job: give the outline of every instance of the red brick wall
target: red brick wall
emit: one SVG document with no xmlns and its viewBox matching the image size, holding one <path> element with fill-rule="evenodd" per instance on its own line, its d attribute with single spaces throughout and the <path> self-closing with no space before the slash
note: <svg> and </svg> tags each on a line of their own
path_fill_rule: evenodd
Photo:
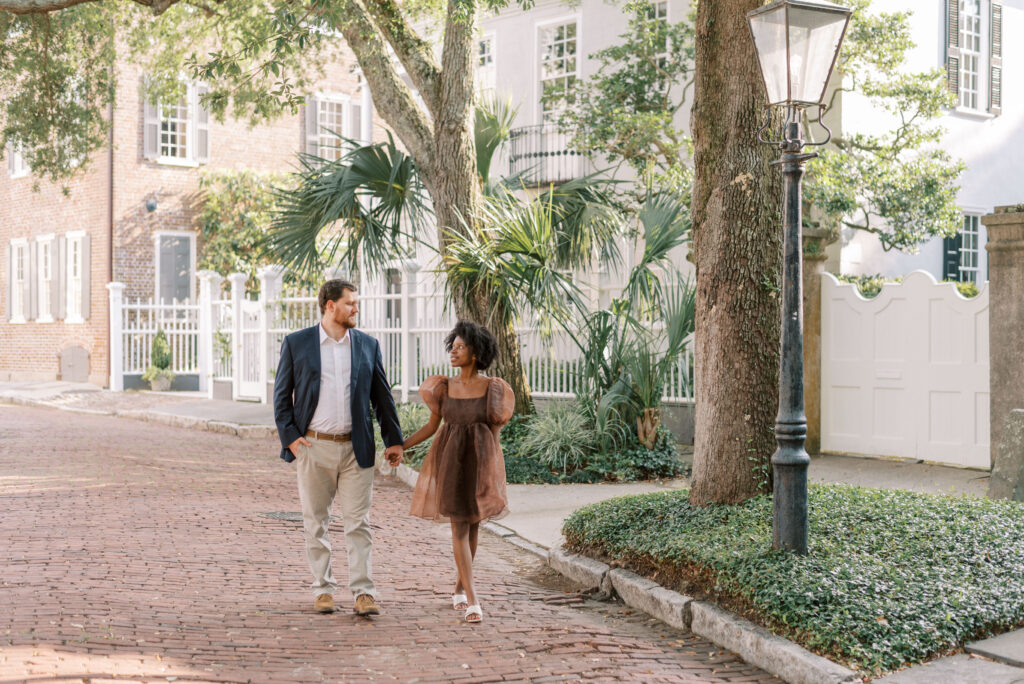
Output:
<svg viewBox="0 0 1024 684">
<path fill-rule="evenodd" d="M 197 231 L 196 219 L 199 210 L 198 181 L 200 168 L 285 172 L 295 168 L 297 153 L 304 149 L 304 119 L 302 111 L 251 130 L 243 121 L 210 122 L 210 161 L 202 167 L 170 166 L 143 157 L 143 106 L 138 89 L 143 74 L 135 64 L 120 64 L 118 97 L 113 124 L 113 280 L 126 283 L 125 298 L 152 298 L 155 289 L 154 236 L 156 231 Z M 0 317 L 0 380 L 54 380 L 59 374 L 58 352 L 70 345 L 82 345 L 90 354 L 89 381 L 106 386 L 109 380 L 108 349 L 108 290 L 110 250 L 109 194 L 111 170 L 109 149 L 97 152 L 87 173 L 70 184 L 70 194 L 65 196 L 58 186 L 30 177 L 11 179 L 5 165 L 0 171 L 0 273 L 0 303 L 7 312 L 8 254 L 11 239 L 53 233 L 58 237 L 71 230 L 85 230 L 91 239 L 90 279 L 91 315 L 84 323 L 74 324 L 62 322 L 12 324 Z M 354 59 L 346 50 L 342 58 L 328 69 L 319 89 L 358 97 L 357 76 L 353 73 Z M 374 139 L 385 138 L 381 120 L 374 114 Z M 158 203 L 155 212 L 146 211 L 146 200 L 153 198 Z M 38 193 L 31 190 L 38 183 Z"/>
</svg>

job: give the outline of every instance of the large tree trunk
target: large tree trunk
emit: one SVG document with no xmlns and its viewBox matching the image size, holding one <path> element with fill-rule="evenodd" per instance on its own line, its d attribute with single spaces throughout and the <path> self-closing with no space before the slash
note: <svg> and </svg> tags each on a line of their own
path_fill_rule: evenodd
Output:
<svg viewBox="0 0 1024 684">
<path fill-rule="evenodd" d="M 768 163 L 779 155 L 775 148 L 758 143 L 756 134 L 765 116 L 763 86 L 745 14 L 761 5 L 761 0 L 724 0 L 699 3 L 696 25 L 695 95 L 692 120 L 696 172 L 692 202 L 694 255 L 697 276 L 695 363 L 697 371 L 695 399 L 695 442 L 691 501 L 695 506 L 711 503 L 738 503 L 771 489 L 769 459 L 775 448 L 773 427 L 778 401 L 780 327 L 781 213 L 782 184 L 780 172 Z"/>
<path fill-rule="evenodd" d="M 443 257 L 447 248 L 446 230 L 463 230 L 467 223 L 476 219 L 482 201 L 476 165 L 476 153 L 472 127 L 475 88 L 473 58 L 476 41 L 475 24 L 472 15 L 455 20 L 456 0 L 450 0 L 442 54 L 441 77 L 436 98 L 437 105 L 434 123 L 434 154 L 430 164 L 424 171 L 424 180 L 430 193 L 437 221 L 438 243 Z M 516 413 L 531 413 L 533 409 L 531 393 L 522 367 L 518 338 L 512 325 L 504 324 L 504 312 L 496 311 L 488 289 L 482 282 L 474 291 L 455 301 L 457 316 L 488 326 L 498 340 L 499 357 L 489 373 L 506 379 L 516 394 Z M 467 11 L 468 2 L 461 5 Z"/>
</svg>

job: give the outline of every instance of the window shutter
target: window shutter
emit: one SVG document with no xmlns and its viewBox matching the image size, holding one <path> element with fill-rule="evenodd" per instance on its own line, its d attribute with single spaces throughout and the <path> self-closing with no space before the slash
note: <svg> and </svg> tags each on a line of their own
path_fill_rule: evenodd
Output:
<svg viewBox="0 0 1024 684">
<path fill-rule="evenodd" d="M 201 102 L 201 96 L 207 93 L 209 89 L 206 85 L 201 84 L 196 87 L 195 110 L 196 132 L 196 161 L 201 164 L 208 163 L 210 158 L 209 121 L 209 116 L 208 112 Z"/>
<path fill-rule="evenodd" d="M 148 102 L 144 103 L 144 157 L 150 159 L 157 159 L 159 156 L 159 134 L 160 128 L 159 109 L 156 103 Z"/>
<path fill-rule="evenodd" d="M 39 292 L 38 283 L 38 243 L 35 239 L 28 244 L 27 253 L 28 262 L 26 270 L 27 281 L 25 287 L 29 294 L 29 304 L 25 311 L 25 316 L 26 320 L 34 320 L 38 318 L 38 296 Z"/>
<path fill-rule="evenodd" d="M 62 237 L 57 240 L 58 247 L 57 254 L 57 271 L 60 285 L 56 287 L 57 293 L 57 304 L 53 314 L 54 318 L 59 319 L 66 319 L 67 311 L 67 237 Z"/>
<path fill-rule="evenodd" d="M 947 87 L 954 95 L 959 97 L 960 71 L 959 28 L 959 0 L 947 0 L 946 9 L 946 40 L 947 44 L 946 57 Z"/>
<path fill-rule="evenodd" d="M 64 280 L 64 275 L 62 270 L 63 262 L 58 258 L 59 246 L 59 240 L 56 237 L 49 242 L 50 258 L 50 271 L 51 275 L 50 288 L 50 302 L 49 304 L 50 316 L 57 319 L 60 309 L 61 300 L 60 295 Z"/>
<path fill-rule="evenodd" d="M 990 29 L 990 67 L 989 90 L 989 113 L 998 116 L 1001 112 L 1002 52 L 1002 3 L 992 2 L 991 6 Z"/>
<path fill-rule="evenodd" d="M 305 110 L 305 153 L 309 155 L 319 156 L 319 122 L 318 118 L 319 110 L 319 105 L 318 101 L 315 97 L 311 96 L 307 98 Z"/>
<path fill-rule="evenodd" d="M 960 254 L 962 242 L 962 232 L 953 237 L 946 237 L 943 241 L 943 280 L 959 280 Z"/>
<path fill-rule="evenodd" d="M 13 177 L 15 174 L 15 155 L 13 146 L 9 142 L 6 147 L 6 151 L 8 166 L 8 172 L 10 177 Z"/>
<path fill-rule="evenodd" d="M 81 315 L 84 320 L 90 317 L 91 288 L 90 290 L 91 263 L 90 252 L 90 236 L 86 235 L 81 238 L 81 247 L 80 251 L 81 257 Z"/>
<path fill-rule="evenodd" d="M 7 282 L 7 289 L 5 301 L 5 320 L 10 321 L 12 317 L 13 305 L 12 306 L 14 277 L 14 250 L 13 245 L 9 242 L 7 250 L 8 259 L 7 260 L 6 278 Z"/>
<path fill-rule="evenodd" d="M 28 246 L 22 246 L 18 248 L 22 253 L 22 257 L 28 262 L 24 264 L 23 272 L 22 291 L 22 301 L 21 316 L 23 320 L 31 320 L 31 281 L 30 277 L 31 271 L 31 262 Z"/>
<path fill-rule="evenodd" d="M 364 143 L 368 142 L 362 134 L 362 104 L 354 101 L 350 106 L 349 128 L 348 135 L 350 139 Z"/>
</svg>

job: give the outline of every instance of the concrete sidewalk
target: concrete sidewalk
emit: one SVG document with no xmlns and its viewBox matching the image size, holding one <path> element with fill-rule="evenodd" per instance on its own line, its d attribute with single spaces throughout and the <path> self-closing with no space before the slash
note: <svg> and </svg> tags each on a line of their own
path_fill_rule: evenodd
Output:
<svg viewBox="0 0 1024 684">
<path fill-rule="evenodd" d="M 276 434 L 272 407 L 267 404 L 210 400 L 196 393 L 174 392 L 109 392 L 91 385 L 54 382 L 24 383 L 0 383 L 0 402 L 49 406 L 65 410 L 119 416 L 246 437 L 263 437 Z M 527 542 L 526 547 L 556 549 L 562 544 L 561 524 L 578 507 L 614 497 L 688 487 L 687 477 L 673 480 L 618 484 L 563 485 L 509 485 L 510 515 L 500 521 L 500 527 Z M 985 496 L 990 473 L 915 462 L 828 455 L 813 458 L 809 473 L 812 482 L 847 483 L 867 487 L 898 488 L 927 493 Z M 967 645 L 968 655 L 956 655 L 890 675 L 880 680 L 897 684 L 980 682 L 987 684 L 1024 682 L 1024 630 Z"/>
</svg>

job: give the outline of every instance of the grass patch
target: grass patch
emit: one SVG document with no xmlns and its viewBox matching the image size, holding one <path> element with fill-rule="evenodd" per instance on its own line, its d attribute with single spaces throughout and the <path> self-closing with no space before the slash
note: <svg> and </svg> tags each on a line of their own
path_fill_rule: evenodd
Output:
<svg viewBox="0 0 1024 684">
<path fill-rule="evenodd" d="M 771 550 L 771 498 L 763 495 L 738 506 L 690 507 L 686 490 L 616 498 L 576 510 L 562 528 L 569 548 L 624 564 L 697 598 L 710 598 L 823 655 L 860 671 L 879 674 L 950 651 L 967 641 L 1024 624 L 1024 506 L 1018 503 L 836 485 L 812 485 L 809 494 L 810 553 L 804 557 Z"/>
</svg>

